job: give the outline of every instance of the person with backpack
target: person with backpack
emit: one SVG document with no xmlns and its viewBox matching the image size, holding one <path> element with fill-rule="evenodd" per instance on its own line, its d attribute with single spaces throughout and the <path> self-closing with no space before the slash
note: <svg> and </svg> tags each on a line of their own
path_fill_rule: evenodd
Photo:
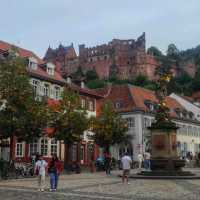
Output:
<svg viewBox="0 0 200 200">
<path fill-rule="evenodd" d="M 39 160 L 35 163 L 35 167 L 34 172 L 38 177 L 38 186 L 39 186 L 38 190 L 42 192 L 44 192 L 45 187 L 45 183 L 46 171 L 48 164 L 43 158 L 42 156 L 39 156 Z"/>
</svg>

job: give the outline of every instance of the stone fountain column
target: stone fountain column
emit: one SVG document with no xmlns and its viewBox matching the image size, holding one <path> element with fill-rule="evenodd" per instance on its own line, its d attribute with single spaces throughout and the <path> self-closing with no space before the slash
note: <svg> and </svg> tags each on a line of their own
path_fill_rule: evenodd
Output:
<svg viewBox="0 0 200 200">
<path fill-rule="evenodd" d="M 158 128 L 150 127 L 151 133 L 151 161 L 151 168 L 153 172 L 164 173 L 171 175 L 169 174 L 174 174 L 178 173 L 185 164 L 185 161 L 178 158 L 177 147 L 177 143 L 176 132 L 177 128 L 176 127 L 166 128 Z"/>
</svg>

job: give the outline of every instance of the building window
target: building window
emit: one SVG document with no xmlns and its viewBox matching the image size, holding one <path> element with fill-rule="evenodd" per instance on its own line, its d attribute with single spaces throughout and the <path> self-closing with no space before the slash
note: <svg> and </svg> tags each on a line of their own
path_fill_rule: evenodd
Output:
<svg viewBox="0 0 200 200">
<path fill-rule="evenodd" d="M 30 156 L 35 154 L 38 153 L 38 142 L 39 141 L 35 140 L 33 142 L 29 144 L 29 154 Z"/>
<path fill-rule="evenodd" d="M 187 135 L 187 126 L 185 125 L 182 126 L 182 131 L 184 135 Z"/>
<path fill-rule="evenodd" d="M 82 108 L 86 108 L 86 100 L 85 99 L 81 99 L 81 106 Z"/>
<path fill-rule="evenodd" d="M 144 122 L 143 120 L 144 124 L 144 128 L 150 127 L 151 125 L 151 120 L 148 118 L 144 118 Z"/>
<path fill-rule="evenodd" d="M 60 94 L 61 96 L 60 92 L 60 88 L 56 86 L 55 89 L 55 98 L 56 100 L 60 99 Z"/>
<path fill-rule="evenodd" d="M 128 126 L 128 128 L 136 127 L 135 126 L 135 118 L 133 117 L 129 117 L 131 118 L 126 118 Z"/>
<path fill-rule="evenodd" d="M 188 115 L 189 115 L 189 119 L 195 119 L 194 116 L 195 115 L 191 112 L 189 112 Z"/>
<path fill-rule="evenodd" d="M 94 108 L 93 101 L 89 101 L 89 111 L 94 111 Z"/>
<path fill-rule="evenodd" d="M 188 126 L 188 130 L 187 135 L 189 136 L 193 136 L 193 130 L 191 126 Z"/>
<path fill-rule="evenodd" d="M 32 83 L 35 96 L 36 95 L 39 93 L 39 81 L 35 80 L 32 80 Z"/>
<path fill-rule="evenodd" d="M 38 66 L 37 61 L 35 58 L 29 58 L 28 68 L 29 67 L 31 69 L 36 70 L 37 68 L 37 64 Z"/>
<path fill-rule="evenodd" d="M 154 111 L 155 109 L 155 107 L 153 103 L 149 100 L 145 100 L 144 103 L 150 111 Z"/>
<path fill-rule="evenodd" d="M 52 76 L 54 75 L 54 69 L 50 67 L 47 67 L 47 73 Z"/>
<path fill-rule="evenodd" d="M 31 62 L 29 64 L 30 68 L 36 70 L 37 68 L 37 63 Z"/>
<path fill-rule="evenodd" d="M 196 154 L 197 153 L 199 152 L 199 144 L 195 143 L 194 146 L 195 150 L 194 148 Z"/>
<path fill-rule="evenodd" d="M 23 145 L 24 147 L 23 143 L 16 143 L 16 157 L 23 157 Z"/>
<path fill-rule="evenodd" d="M 41 155 L 46 156 L 48 155 L 48 140 L 45 138 L 44 138 L 42 139 L 41 140 L 40 146 L 41 150 L 40 148 L 41 152 Z"/>
<path fill-rule="evenodd" d="M 55 155 L 56 154 L 57 156 L 58 150 L 57 152 L 58 148 L 58 144 L 56 140 L 57 139 L 52 139 L 51 142 L 51 155 Z"/>
<path fill-rule="evenodd" d="M 49 87 L 49 86 L 50 85 L 46 84 L 44 86 L 44 96 L 48 96 L 47 97 L 49 96 L 49 90 L 50 92 Z"/>
</svg>

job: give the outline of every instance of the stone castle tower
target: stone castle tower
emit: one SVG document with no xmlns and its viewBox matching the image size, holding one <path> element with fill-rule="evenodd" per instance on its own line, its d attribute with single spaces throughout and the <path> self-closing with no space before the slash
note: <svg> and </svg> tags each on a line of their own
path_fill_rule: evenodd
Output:
<svg viewBox="0 0 200 200">
<path fill-rule="evenodd" d="M 75 72 L 80 66 L 83 72 L 90 70 L 95 70 L 100 78 L 108 78 L 112 76 L 115 76 L 120 79 L 131 79 L 138 75 L 138 74 L 142 74 L 146 76 L 150 79 L 154 79 L 154 73 L 157 63 L 153 56 L 146 54 L 146 44 L 145 33 L 144 33 L 135 40 L 133 39 L 126 40 L 114 39 L 107 44 L 103 44 L 98 46 L 86 48 L 84 44 L 79 45 L 79 56 L 77 56 L 75 51 L 73 45 L 66 47 L 61 45 L 56 49 L 52 49 L 49 47 L 44 58 L 47 61 L 51 61 L 55 63 L 59 63 L 62 70 L 61 70 L 64 75 L 69 75 Z"/>
</svg>

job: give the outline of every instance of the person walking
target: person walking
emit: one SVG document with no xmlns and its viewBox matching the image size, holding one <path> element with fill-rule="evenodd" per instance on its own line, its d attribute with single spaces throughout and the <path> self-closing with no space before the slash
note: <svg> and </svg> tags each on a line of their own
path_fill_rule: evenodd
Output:
<svg viewBox="0 0 200 200">
<path fill-rule="evenodd" d="M 56 170 L 55 177 L 55 184 L 54 191 L 56 191 L 58 186 L 59 177 L 63 170 L 63 168 L 64 168 L 62 163 L 59 159 L 55 153 L 53 156 L 53 158 L 55 165 Z"/>
<path fill-rule="evenodd" d="M 95 163 L 94 154 L 91 155 L 90 164 L 90 172 L 93 173 L 95 172 Z"/>
<path fill-rule="evenodd" d="M 38 190 L 42 192 L 44 192 L 45 186 L 45 181 L 46 171 L 48 164 L 43 158 L 42 156 L 39 156 L 39 160 L 36 162 L 34 172 L 38 177 L 38 184 L 39 188 Z"/>
<path fill-rule="evenodd" d="M 126 179 L 127 184 L 129 184 L 128 179 L 130 172 L 132 161 L 129 155 L 127 154 L 129 153 L 125 153 L 125 155 L 123 156 L 121 160 L 122 164 L 123 173 L 122 177 L 122 181 L 124 184 Z"/>
<path fill-rule="evenodd" d="M 48 168 L 48 172 L 50 179 L 50 191 L 55 191 L 56 189 L 55 184 L 56 186 L 56 172 L 57 174 L 56 164 L 54 159 L 53 156 L 49 164 Z"/>
<path fill-rule="evenodd" d="M 144 166 L 145 170 L 148 170 L 146 171 L 150 170 L 150 158 L 151 156 L 149 152 L 145 152 L 144 157 Z"/>
<path fill-rule="evenodd" d="M 104 155 L 105 161 L 105 170 L 107 175 L 110 175 L 111 173 L 111 157 L 110 153 L 106 152 Z"/>
<path fill-rule="evenodd" d="M 138 161 L 139 165 L 138 168 L 138 172 L 141 173 L 142 167 L 142 163 L 144 159 L 142 154 L 140 152 L 138 155 Z"/>
</svg>

